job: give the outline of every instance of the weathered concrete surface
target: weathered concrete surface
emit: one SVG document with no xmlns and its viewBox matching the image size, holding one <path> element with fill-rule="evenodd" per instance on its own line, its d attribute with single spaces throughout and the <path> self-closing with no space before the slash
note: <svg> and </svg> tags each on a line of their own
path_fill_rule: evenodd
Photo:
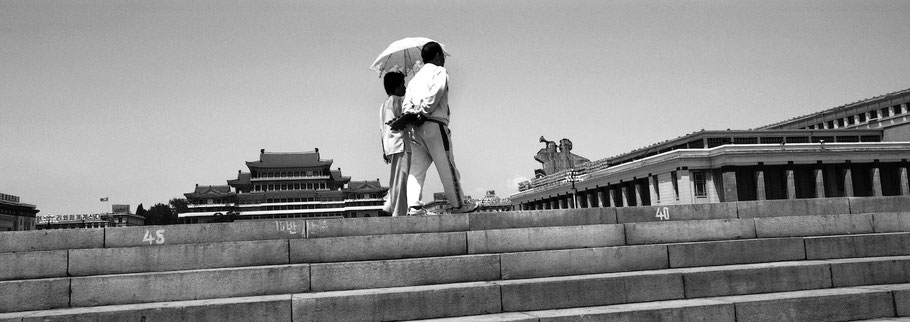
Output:
<svg viewBox="0 0 910 322">
<path fill-rule="evenodd" d="M 805 238 L 806 253 L 808 259 L 821 259 L 844 258 L 888 256 L 910 255 L 910 233 L 885 233 L 884 234 L 837 236 L 809 237 Z"/>
<path fill-rule="evenodd" d="M 872 285 L 861 288 L 865 289 L 882 290 L 893 292 L 892 293 L 897 316 L 904 317 L 910 316 L 910 284 L 891 284 L 887 285 Z"/>
<path fill-rule="evenodd" d="M 61 310 L 41 311 L 26 315 L 22 321 L 32 322 L 57 321 L 108 321 L 112 322 L 129 321 L 208 321 L 216 322 L 227 321 L 260 321 L 287 322 L 292 320 L 291 305 L 291 295 L 274 295 L 268 296 L 167 302 L 105 306 L 99 307 L 75 308 Z"/>
<path fill-rule="evenodd" d="M 203 299 L 265 295 L 290 294 L 309 291 L 309 283 L 308 264 L 286 265 L 170 272 L 94 276 L 72 278 L 71 306 L 89 306 Z"/>
<path fill-rule="evenodd" d="M 615 208 L 590 208 L 510 212 L 473 213 L 469 215 L 469 222 L 470 230 L 481 230 L 538 227 L 564 226 L 610 224 L 617 224 Z"/>
<path fill-rule="evenodd" d="M 714 298 L 714 300 L 736 303 L 736 322 L 769 321 L 775 322 L 784 321 L 848 321 L 890 316 L 894 316 L 894 310 L 891 293 L 886 291 L 851 288 L 828 289 L 747 295 Z"/>
<path fill-rule="evenodd" d="M 754 218 L 792 216 L 823 215 L 850 214 L 850 201 L 846 198 L 822 198 L 819 199 L 768 200 L 736 202 L 737 211 L 741 219 Z"/>
<path fill-rule="evenodd" d="M 63 250 L 57 250 L 55 251 L 45 251 L 10 253 L 0 253 L 0 281 L 6 280 L 25 279 L 55 277 L 67 277 L 67 251 Z"/>
<path fill-rule="evenodd" d="M 104 228 L 89 228 L 87 229 L 43 230 L 21 231 L 13 231 L 0 233 L 0 253 L 53 250 L 73 249 L 78 248 L 99 248 L 104 247 Z"/>
<path fill-rule="evenodd" d="M 910 197 L 906 196 L 888 196 L 884 197 L 849 197 L 851 212 L 855 214 L 862 213 L 897 212 L 906 212 L 910 211 Z"/>
<path fill-rule="evenodd" d="M 684 298 L 682 276 L 677 273 L 633 272 L 622 273 L 543 278 L 537 279 L 495 282 L 501 286 L 503 311 L 510 312 L 607 305 L 625 303 L 679 299 Z"/>
<path fill-rule="evenodd" d="M 632 223 L 624 224 L 627 244 L 647 244 L 704 241 L 756 238 L 755 229 L 752 219 L 724 219 L 719 220 L 671 221 L 666 222 Z"/>
<path fill-rule="evenodd" d="M 529 314 L 520 312 L 508 312 L 506 313 L 501 313 L 482 315 L 465 316 L 446 318 L 427 319 L 422 321 L 453 322 L 458 322 L 462 321 L 471 322 L 537 322 L 538 318 Z"/>
<path fill-rule="evenodd" d="M 333 237 L 417 233 L 468 231 L 468 214 L 457 214 L 455 215 L 421 216 L 387 217 L 354 218 L 342 219 L 319 219 L 307 221 L 307 234 L 308 238 Z"/>
<path fill-rule="evenodd" d="M 123 247 L 146 246 L 180 244 L 207 243 L 238 241 L 305 238 L 305 219 L 276 219 L 274 220 L 252 221 L 243 221 L 223 223 L 180 225 L 120 227 L 105 228 L 105 247 Z"/>
<path fill-rule="evenodd" d="M 668 244 L 670 267 L 690 267 L 720 265 L 756 263 L 797 260 L 805 259 L 806 255 L 802 238 L 770 238 L 768 239 L 758 239 L 700 242 L 673 244 Z"/>
<path fill-rule="evenodd" d="M 821 263 L 763 263 L 731 267 L 693 268 L 682 270 L 685 286 L 686 298 L 693 298 L 791 291 L 813 289 L 828 288 L 832 287 L 831 275 L 827 264 Z"/>
<path fill-rule="evenodd" d="M 866 285 L 906 283 L 910 282 L 910 256 L 894 256 L 896 257 L 876 258 L 865 258 L 833 260 L 831 264 L 832 280 L 835 287 Z"/>
<path fill-rule="evenodd" d="M 486 282 L 423 286 L 379 289 L 297 294 L 293 296 L 294 321 L 384 321 L 422 319 L 487 314 L 501 312 L 499 286 Z"/>
<path fill-rule="evenodd" d="M 871 214 L 846 214 L 843 215 L 801 216 L 789 217 L 755 218 L 755 225 L 756 232 L 759 238 L 778 237 L 807 236 L 851 234 L 873 233 Z"/>
<path fill-rule="evenodd" d="M 877 213 L 873 214 L 873 224 L 875 232 L 910 232 L 910 212 L 894 212 L 892 213 Z"/>
<path fill-rule="evenodd" d="M 499 260 L 499 255 L 469 255 L 465 256 L 391 260 L 316 264 L 311 264 L 311 289 L 316 292 L 342 290 L 393 287 L 495 280 L 500 279 Z"/>
<path fill-rule="evenodd" d="M 49 278 L 47 279 L 41 279 L 14 281 L 6 281 L 0 282 L 0 313 L 22 311 L 50 309 L 67 307 L 69 304 L 69 298 L 70 282 L 69 278 Z"/>
<path fill-rule="evenodd" d="M 135 247 L 92 249 L 79 249 L 70 251 L 69 272 L 71 276 L 82 276 L 142 272 L 153 272 L 198 269 L 266 265 L 288 264 L 288 249 L 287 240 L 263 240 L 261 241 L 227 242 L 217 243 L 164 245 L 153 247 Z"/>
<path fill-rule="evenodd" d="M 641 245 L 639 246 L 629 246 L 545 251 L 512 253 L 501 254 L 502 279 L 513 279 L 543 277 L 590 274 L 668 268 L 667 246 L 663 245 Z"/>
<path fill-rule="evenodd" d="M 617 223 L 649 222 L 670 220 L 671 221 L 697 220 L 718 219 L 737 219 L 737 207 L 736 203 L 711 203 L 709 204 L 671 205 L 663 206 L 650 206 L 628 207 L 615 208 L 617 212 Z M 657 214 L 669 216 L 663 219 Z"/>
<path fill-rule="evenodd" d="M 290 240 L 291 263 L 314 263 L 371 260 L 463 255 L 467 253 L 467 244 L 465 232 L 443 233 L 401 234 L 314 238 Z"/>
<path fill-rule="evenodd" d="M 467 232 L 468 252 L 472 254 L 513 252 L 524 251 L 600 247 L 621 245 L 625 243 L 624 229 L 622 225 L 609 224 L 605 225 L 567 226 L 525 228 L 473 231 Z"/>
<path fill-rule="evenodd" d="M 531 312 L 525 312 L 527 314 L 538 317 L 540 322 L 563 321 L 683 321 L 687 322 L 702 321 L 735 321 L 734 304 L 706 299 L 695 299 L 693 300 L 675 300 L 615 305 L 585 308 L 562 309 Z"/>
</svg>

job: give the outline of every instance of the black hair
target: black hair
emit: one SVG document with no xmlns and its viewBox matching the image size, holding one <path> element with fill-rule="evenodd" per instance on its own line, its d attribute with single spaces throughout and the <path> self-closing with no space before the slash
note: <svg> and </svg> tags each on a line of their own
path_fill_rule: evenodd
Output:
<svg viewBox="0 0 910 322">
<path fill-rule="evenodd" d="M 426 63 L 434 59 L 437 54 L 444 54 L 442 48 L 440 44 L 436 42 L 428 42 L 422 47 L 421 52 L 421 57 L 424 63 Z"/>
<path fill-rule="evenodd" d="M 389 72 L 385 74 L 383 81 L 384 81 L 384 87 L 387 95 L 393 95 L 398 87 L 403 83 L 405 78 L 404 74 L 397 72 Z"/>
</svg>

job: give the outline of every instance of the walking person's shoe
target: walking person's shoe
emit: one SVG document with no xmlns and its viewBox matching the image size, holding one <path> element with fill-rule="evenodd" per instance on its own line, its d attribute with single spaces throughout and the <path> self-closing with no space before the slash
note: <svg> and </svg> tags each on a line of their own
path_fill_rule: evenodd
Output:
<svg viewBox="0 0 910 322">
<path fill-rule="evenodd" d="M 423 216 L 427 215 L 427 211 L 423 208 L 423 205 L 419 205 L 417 206 L 413 206 L 409 207 L 408 214 L 408 216 Z"/>
<path fill-rule="evenodd" d="M 478 209 L 478 205 L 474 204 L 470 204 L 462 203 L 461 207 L 455 208 L 449 208 L 450 213 L 455 214 L 466 213 L 470 213 L 475 211 Z"/>
</svg>

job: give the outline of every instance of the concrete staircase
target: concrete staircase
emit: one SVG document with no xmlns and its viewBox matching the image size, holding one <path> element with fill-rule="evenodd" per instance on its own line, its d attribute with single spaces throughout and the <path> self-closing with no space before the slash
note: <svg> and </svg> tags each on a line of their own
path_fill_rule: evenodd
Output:
<svg viewBox="0 0 910 322">
<path fill-rule="evenodd" d="M 0 233 L 0 321 L 327 321 L 448 319 L 486 321 L 616 320 L 633 321 L 898 321 L 910 314 L 910 198 L 904 197 L 811 199 L 656 207 L 602 208 L 391 218 L 250 221 L 233 223 Z"/>
</svg>

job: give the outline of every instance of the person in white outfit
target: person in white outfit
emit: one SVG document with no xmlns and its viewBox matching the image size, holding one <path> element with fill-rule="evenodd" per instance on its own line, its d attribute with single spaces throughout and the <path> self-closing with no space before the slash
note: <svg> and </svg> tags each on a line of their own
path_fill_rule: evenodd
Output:
<svg viewBox="0 0 910 322">
<path fill-rule="evenodd" d="M 450 108 L 448 103 L 449 79 L 445 67 L 445 55 L 440 45 L 435 42 L 429 42 L 420 50 L 424 65 L 414 76 L 408 84 L 402 104 L 403 114 L 417 114 L 421 121 L 412 125 L 412 148 L 411 166 L 407 184 L 408 202 L 411 208 L 417 210 L 421 208 L 422 190 L 428 168 L 434 162 L 453 214 L 476 211 L 476 205 L 465 204 L 460 181 L 460 176 L 453 159 L 451 133 L 448 127 L 450 116 Z"/>
<path fill-rule="evenodd" d="M 388 215 L 395 216 L 406 216 L 408 211 L 406 183 L 407 184 L 410 163 L 410 137 L 406 130 L 392 130 L 388 123 L 401 116 L 401 103 L 405 90 L 405 75 L 395 72 L 389 72 L 383 77 L 384 87 L 389 98 L 380 106 L 381 132 L 381 139 L 383 150 L 383 158 L 386 163 L 391 165 L 389 188 L 382 210 Z"/>
</svg>

